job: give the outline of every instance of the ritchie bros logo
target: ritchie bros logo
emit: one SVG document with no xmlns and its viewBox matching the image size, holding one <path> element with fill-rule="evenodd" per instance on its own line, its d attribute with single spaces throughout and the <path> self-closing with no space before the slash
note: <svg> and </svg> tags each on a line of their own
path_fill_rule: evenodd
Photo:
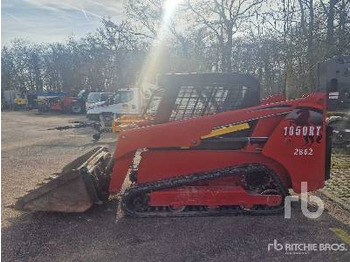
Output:
<svg viewBox="0 0 350 262">
<path fill-rule="evenodd" d="M 285 244 L 279 243 L 275 238 L 273 242 L 274 243 L 269 243 L 268 246 L 268 251 L 285 251 L 285 254 L 307 254 L 311 252 L 317 251 L 321 252 L 330 251 L 339 251 L 337 252 L 347 251 L 346 244 L 342 243 L 288 243 L 283 243 Z"/>
</svg>

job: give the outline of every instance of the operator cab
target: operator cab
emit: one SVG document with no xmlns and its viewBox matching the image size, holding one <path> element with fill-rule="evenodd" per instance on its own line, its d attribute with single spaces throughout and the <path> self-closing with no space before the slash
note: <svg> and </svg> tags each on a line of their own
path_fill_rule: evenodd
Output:
<svg viewBox="0 0 350 262">
<path fill-rule="evenodd" d="M 169 74 L 161 76 L 158 80 L 158 84 L 165 89 L 155 119 L 155 124 L 171 121 L 181 120 L 201 116 L 219 113 L 222 112 L 259 105 L 260 101 L 260 84 L 258 80 L 252 76 L 247 74 L 231 73 L 193 73 L 189 74 Z"/>
</svg>

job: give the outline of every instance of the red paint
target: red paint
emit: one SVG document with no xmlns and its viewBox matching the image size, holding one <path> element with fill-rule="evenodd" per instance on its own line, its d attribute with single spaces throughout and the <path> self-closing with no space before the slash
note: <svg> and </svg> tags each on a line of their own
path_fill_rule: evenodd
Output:
<svg viewBox="0 0 350 262">
<path fill-rule="evenodd" d="M 288 188 L 292 188 L 295 192 L 300 192 L 300 183 L 304 181 L 308 182 L 308 190 L 315 190 L 323 187 L 325 174 L 325 128 L 326 94 L 322 93 L 314 93 L 299 99 L 275 102 L 276 98 L 272 104 L 263 104 L 258 106 L 180 121 L 142 127 L 124 131 L 120 133 L 116 147 L 115 154 L 116 159 L 110 185 L 110 193 L 119 193 L 124 180 L 137 150 L 146 148 L 149 150 L 143 153 L 138 169 L 138 183 L 151 182 L 162 179 L 191 174 L 229 166 L 253 163 L 263 164 L 270 168 L 280 175 Z M 201 137 L 210 133 L 215 127 L 246 122 L 255 119 L 257 123 L 249 136 L 259 136 L 270 137 L 265 144 L 250 144 L 239 150 L 196 150 L 201 141 Z M 320 123 L 315 125 L 321 125 L 321 135 L 318 139 L 315 135 L 313 144 L 305 144 L 304 136 L 284 136 L 284 127 L 292 125 L 298 126 L 295 119 L 290 119 L 292 111 L 296 112 L 300 108 L 308 108 L 308 110 L 319 110 L 321 114 Z M 195 199 L 198 204 L 205 200 L 198 196 L 207 197 L 212 193 L 217 195 L 215 205 L 221 205 L 226 199 L 232 203 L 236 203 L 238 196 L 243 198 L 246 203 L 256 203 L 262 199 L 267 203 L 266 197 L 259 196 L 257 197 L 247 196 L 248 193 L 235 188 L 235 183 L 226 182 L 231 188 L 226 190 L 213 184 L 198 189 L 197 193 L 191 195 L 191 199 Z M 183 196 L 176 196 L 188 193 L 187 189 L 174 189 L 166 192 L 161 191 L 152 193 L 152 201 L 164 201 L 156 194 L 169 194 L 169 200 L 182 199 L 182 205 L 187 199 Z M 299 148 L 312 148 L 313 155 L 294 155 L 294 150 Z M 191 149 L 179 149 L 182 147 L 188 147 Z M 300 116 L 297 121 L 304 120 Z M 169 204 L 169 201 L 162 204 Z"/>
<path fill-rule="evenodd" d="M 63 112 L 64 111 L 69 111 L 73 103 L 77 101 L 77 98 L 73 97 L 69 97 L 65 96 L 61 98 L 59 98 L 54 102 L 50 105 L 50 110 L 55 111 Z M 84 106 L 84 104 L 81 105 Z"/>
<path fill-rule="evenodd" d="M 143 183 L 176 176 L 203 172 L 204 171 L 237 165 L 240 165 L 252 163 L 260 163 L 267 166 L 284 177 L 287 184 L 288 179 L 286 177 L 287 175 L 282 166 L 276 162 L 258 153 L 253 153 L 242 151 L 216 150 L 155 150 L 151 151 L 143 152 L 141 162 L 139 166 L 138 175 L 138 182 Z"/>
</svg>

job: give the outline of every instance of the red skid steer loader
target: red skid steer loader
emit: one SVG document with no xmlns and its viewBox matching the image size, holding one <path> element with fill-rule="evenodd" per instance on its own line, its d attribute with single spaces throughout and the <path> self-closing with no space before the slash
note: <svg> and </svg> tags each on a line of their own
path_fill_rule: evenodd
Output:
<svg viewBox="0 0 350 262">
<path fill-rule="evenodd" d="M 327 107 L 337 103 L 335 94 L 337 87 L 328 83 L 326 88 L 317 90 L 298 99 L 287 101 L 280 96 L 276 96 L 260 101 L 260 86 L 258 81 L 250 75 L 231 73 L 217 73 L 199 74 L 174 74 L 161 76 L 158 83 L 164 90 L 157 113 L 152 124 L 124 131 L 119 134 L 113 156 L 104 148 L 97 148 L 82 156 L 65 167 L 61 173 L 17 201 L 15 208 L 22 210 L 72 212 L 83 212 L 92 206 L 107 200 L 110 194 L 121 194 L 120 205 L 125 214 L 137 217 L 213 215 L 242 213 L 249 214 L 271 214 L 279 212 L 283 209 L 284 199 L 290 188 L 299 193 L 301 189 L 301 182 L 307 182 L 308 190 L 312 191 L 322 188 L 330 173 L 331 139 L 332 132 L 325 122 Z M 121 193 L 122 186 L 127 177 L 132 184 Z"/>
</svg>

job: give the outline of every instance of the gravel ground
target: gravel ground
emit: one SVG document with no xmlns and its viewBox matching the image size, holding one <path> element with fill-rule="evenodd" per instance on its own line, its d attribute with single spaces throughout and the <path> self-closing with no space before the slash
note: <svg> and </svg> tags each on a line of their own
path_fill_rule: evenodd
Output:
<svg viewBox="0 0 350 262">
<path fill-rule="evenodd" d="M 350 154 L 334 153 L 332 157 L 332 166 L 331 179 L 326 182 L 324 189 L 331 197 L 335 197 L 337 199 L 343 204 L 350 207 L 350 165 L 349 161 L 350 157 Z"/>
<path fill-rule="evenodd" d="M 107 135 L 98 143 L 91 142 L 91 132 L 85 130 L 49 131 L 45 129 L 59 125 L 66 125 L 68 120 L 77 119 L 82 117 L 63 115 L 37 115 L 32 112 L 3 112 L 2 117 L 2 164 L 1 168 L 2 190 L 1 194 L 2 200 L 2 261 L 234 261 L 247 261 L 251 260 L 266 261 L 350 261 L 349 251 L 311 251 L 306 254 L 287 254 L 283 251 L 268 250 L 267 246 L 276 240 L 280 243 L 342 243 L 341 239 L 329 229 L 337 227 L 349 233 L 349 228 L 340 217 L 349 218 L 342 210 L 326 212 L 320 217 L 314 220 L 305 218 L 302 214 L 298 202 L 293 206 L 292 219 L 284 219 L 283 215 L 269 216 L 204 217 L 196 218 L 163 218 L 141 219 L 123 218 L 116 222 L 117 200 L 112 200 L 106 205 L 95 207 L 83 214 L 31 213 L 22 213 L 6 207 L 13 204 L 16 199 L 52 173 L 58 171 L 71 160 L 98 145 L 114 146 L 114 134 Z"/>
</svg>

